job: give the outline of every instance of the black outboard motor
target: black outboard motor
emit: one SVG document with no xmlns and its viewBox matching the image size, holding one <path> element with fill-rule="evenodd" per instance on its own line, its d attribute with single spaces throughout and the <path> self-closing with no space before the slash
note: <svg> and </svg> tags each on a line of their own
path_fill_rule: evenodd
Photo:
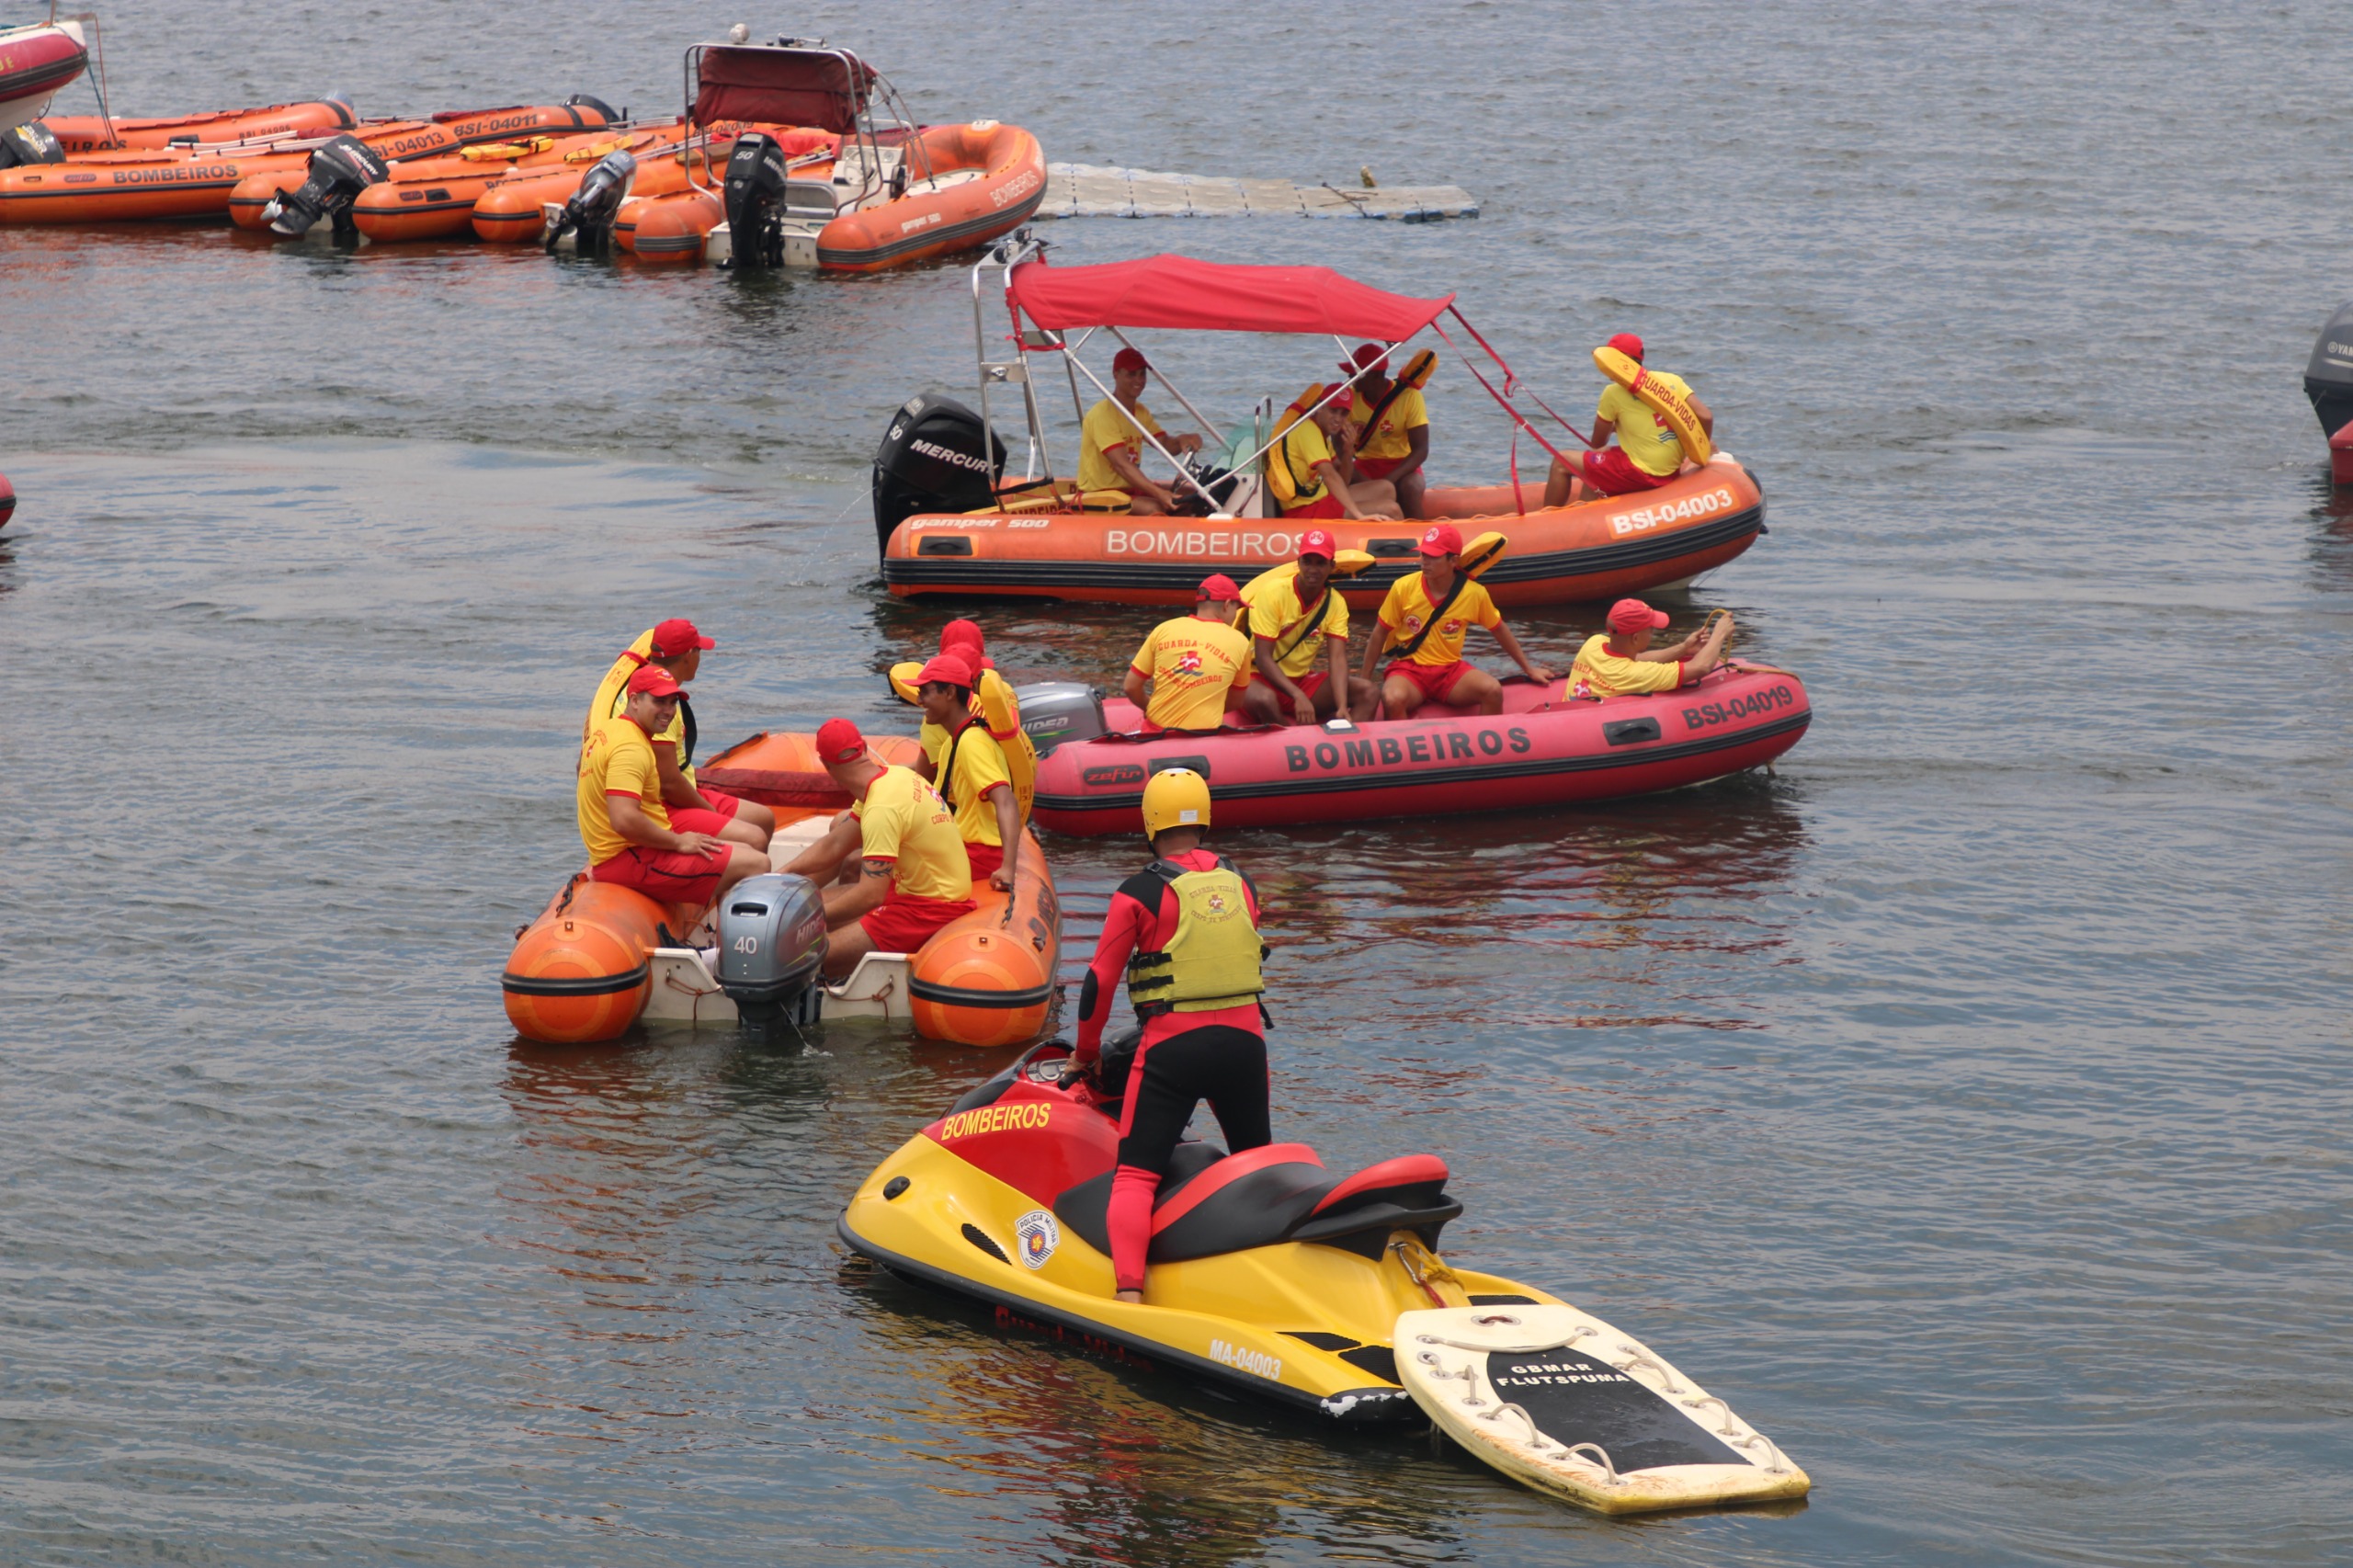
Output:
<svg viewBox="0 0 2353 1568">
<path fill-rule="evenodd" d="M 2353 303 L 2347 303 L 2332 316 L 2319 335 L 2306 368 L 2304 388 L 2325 434 L 2331 436 L 2353 420 Z"/>
<path fill-rule="evenodd" d="M 0 169 L 24 165 L 63 164 L 66 156 L 61 142 L 44 122 L 35 119 L 0 133 Z"/>
<path fill-rule="evenodd" d="M 564 99 L 564 107 L 589 109 L 601 117 L 603 126 L 610 126 L 620 123 L 623 117 L 599 97 L 585 93 L 575 93 Z"/>
<path fill-rule="evenodd" d="M 723 894 L 717 926 L 719 952 L 718 982 L 747 1024 L 764 1026 L 791 1015 L 819 977 L 826 949 L 826 926 L 822 895 L 814 884 L 803 877 L 767 872 L 743 880 Z"/>
<path fill-rule="evenodd" d="M 609 247 L 612 223 L 633 183 L 637 163 L 630 152 L 617 149 L 599 161 L 584 177 L 547 235 L 545 250 L 551 255 L 566 233 L 576 233 L 575 248 L 582 255 L 603 255 Z"/>
<path fill-rule="evenodd" d="M 779 142 L 767 134 L 755 132 L 739 137 L 729 161 L 723 188 L 726 219 L 729 225 L 733 265 L 739 268 L 781 267 L 783 259 L 783 242 L 779 218 L 786 199 L 789 161 Z"/>
<path fill-rule="evenodd" d="M 926 512 L 960 513 L 992 506 L 1006 456 L 1004 441 L 992 431 L 984 431 L 978 415 L 961 403 L 936 393 L 911 398 L 893 416 L 873 461 L 872 490 L 879 549 L 886 549 L 892 530 L 908 516 Z"/>
<path fill-rule="evenodd" d="M 306 233 L 323 219 L 331 220 L 335 239 L 349 239 L 357 233 L 350 211 L 357 199 L 368 187 L 390 178 L 389 164 L 373 149 L 351 135 L 338 135 L 311 153 L 308 178 L 299 189 L 283 195 L 266 210 L 273 232 L 296 238 Z"/>
</svg>

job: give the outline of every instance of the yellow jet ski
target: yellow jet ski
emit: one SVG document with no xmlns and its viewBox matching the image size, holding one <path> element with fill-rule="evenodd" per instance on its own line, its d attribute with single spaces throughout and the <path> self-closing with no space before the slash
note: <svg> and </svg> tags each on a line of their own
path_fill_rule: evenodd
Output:
<svg viewBox="0 0 2353 1568">
<path fill-rule="evenodd" d="M 1411 1420 L 1432 1405 L 1442 1427 L 1509 1476 L 1585 1506 L 1613 1513 L 1790 1497 L 1807 1490 L 1804 1472 L 1641 1346 L 1538 1288 L 1449 1265 L 1436 1251 L 1442 1228 L 1463 1211 L 1438 1157 L 1415 1153 L 1336 1176 L 1303 1143 L 1278 1143 L 1233 1155 L 1201 1141 L 1182 1142 L 1156 1197 L 1144 1304 L 1116 1301 L 1106 1215 L 1116 1161 L 1118 1102 L 1084 1079 L 1063 1083 L 1068 1047 L 1048 1041 L 964 1096 L 879 1166 L 852 1197 L 836 1227 L 848 1246 L 901 1276 L 988 1302 L 1012 1322 L 1347 1424 Z M 1482 1414 L 1510 1411 L 1505 1442 L 1483 1442 Z M 1561 1330 L 1559 1354 L 1530 1341 L 1531 1324 Z M 1401 1379 L 1399 1349 L 1417 1358 Z"/>
</svg>

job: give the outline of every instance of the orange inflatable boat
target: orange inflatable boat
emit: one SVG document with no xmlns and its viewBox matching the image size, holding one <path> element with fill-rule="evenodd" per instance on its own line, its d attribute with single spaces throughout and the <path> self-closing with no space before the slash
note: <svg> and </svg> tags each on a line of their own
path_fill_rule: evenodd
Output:
<svg viewBox="0 0 2353 1568">
<path fill-rule="evenodd" d="M 545 232 L 545 208 L 570 200 L 596 159 L 576 155 L 560 169 L 516 169 L 492 184 L 477 199 L 470 217 L 476 236 L 491 243 L 525 243 L 540 240 Z M 707 167 L 714 158 L 723 166 L 725 144 L 711 148 L 713 138 L 699 137 L 688 144 L 684 122 L 634 127 L 635 135 L 620 145 L 637 162 L 636 181 L 684 180 L 688 160 Z"/>
<path fill-rule="evenodd" d="M 58 116 L 42 120 L 70 156 L 115 150 L 162 150 L 175 145 L 194 146 L 324 135 L 357 128 L 361 123 L 349 102 L 338 97 L 307 102 L 173 117 L 108 119 L 99 116 Z"/>
<path fill-rule="evenodd" d="M 980 882 L 974 886 L 975 911 L 941 929 L 912 955 L 869 954 L 847 979 L 789 997 L 730 990 L 733 945 L 722 951 L 718 938 L 732 911 L 660 904 L 642 894 L 574 875 L 518 937 L 501 975 L 509 1021 L 525 1039 L 559 1045 L 615 1039 L 635 1024 L 720 1022 L 779 1003 L 788 1017 L 902 1018 L 927 1038 L 978 1047 L 1002 1047 L 1032 1040 L 1045 1028 L 1060 958 L 1060 911 L 1050 869 L 1034 836 L 1025 829 L 1017 855 L 1016 890 L 1010 896 Z M 696 769 L 699 782 L 772 807 L 779 822 L 770 858 L 780 867 L 820 836 L 849 801 L 819 764 L 809 734 L 770 733 L 732 747 Z M 737 905 L 750 889 L 758 896 L 816 897 L 805 881 L 776 878 L 740 882 L 721 903 Z M 885 762 L 912 762 L 920 753 L 911 737 L 877 737 L 872 748 Z M 811 933 L 796 926 L 802 946 Z"/>
<path fill-rule="evenodd" d="M 468 233 L 475 200 L 495 183 L 516 173 L 573 173 L 614 151 L 625 148 L 632 138 L 624 133 L 597 132 L 494 142 L 466 147 L 452 154 L 414 160 L 398 166 L 391 179 L 369 186 L 354 201 L 350 214 L 359 233 L 379 243 L 443 238 Z"/>
</svg>

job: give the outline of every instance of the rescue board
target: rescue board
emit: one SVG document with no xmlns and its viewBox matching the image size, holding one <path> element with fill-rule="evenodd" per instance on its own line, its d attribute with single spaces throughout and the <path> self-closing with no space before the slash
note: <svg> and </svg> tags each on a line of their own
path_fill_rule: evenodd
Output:
<svg viewBox="0 0 2353 1568">
<path fill-rule="evenodd" d="M 1706 464 L 1713 454 L 1712 443 L 1686 399 L 1665 387 L 1652 382 L 1644 367 L 1620 351 L 1605 346 L 1592 351 L 1597 367 L 1608 377 L 1650 408 L 1677 435 L 1686 459 L 1696 464 Z"/>
<path fill-rule="evenodd" d="M 1438 1427 L 1481 1460 L 1521 1483 L 1596 1512 L 1611 1515 L 1797 1498 L 1810 1491 L 1810 1477 L 1731 1409 L 1631 1335 L 1573 1306 L 1535 1302 L 1406 1312 L 1397 1318 L 1392 1335 L 1398 1375 L 1410 1395 Z"/>
</svg>

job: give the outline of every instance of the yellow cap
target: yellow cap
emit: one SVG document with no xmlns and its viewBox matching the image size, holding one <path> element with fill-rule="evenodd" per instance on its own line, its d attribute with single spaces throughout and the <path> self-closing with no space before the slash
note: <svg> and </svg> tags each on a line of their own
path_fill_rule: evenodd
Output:
<svg viewBox="0 0 2353 1568">
<path fill-rule="evenodd" d="M 1167 829 L 1186 826 L 1207 828 L 1211 819 L 1211 793 L 1205 778 L 1190 769 L 1172 767 L 1154 773 L 1146 784 L 1142 800 L 1142 814 L 1146 835 L 1152 837 Z"/>
</svg>

